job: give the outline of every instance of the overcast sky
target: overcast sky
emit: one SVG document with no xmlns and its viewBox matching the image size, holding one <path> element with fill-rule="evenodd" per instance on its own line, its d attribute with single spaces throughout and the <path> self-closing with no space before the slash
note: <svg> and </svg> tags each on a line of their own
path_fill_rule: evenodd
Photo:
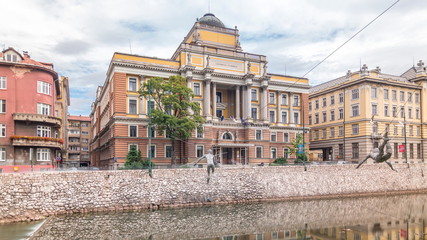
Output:
<svg viewBox="0 0 427 240">
<path fill-rule="evenodd" d="M 132 54 L 170 58 L 179 44 L 191 28 L 197 18 L 202 17 L 208 10 L 208 0 L 61 0 L 1 0 L 0 47 L 13 47 L 19 51 L 28 51 L 34 60 L 53 62 L 57 73 L 70 78 L 71 105 L 69 110 L 70 114 L 88 115 L 95 96 L 96 87 L 104 83 L 109 62 L 114 52 L 130 52 L 129 42 L 131 42 Z M 239 29 L 241 46 L 245 52 L 266 55 L 269 63 L 268 72 L 296 76 L 303 76 L 316 64 L 397 0 L 211 0 L 210 9 L 227 27 Z M 370 69 L 380 66 L 383 72 L 397 75 L 401 74 L 419 60 L 427 61 L 427 0 L 402 0 L 370 26 L 307 76 L 312 86 L 344 75 L 348 70 L 355 71 L 359 70 L 360 63 L 367 64 Z"/>
</svg>

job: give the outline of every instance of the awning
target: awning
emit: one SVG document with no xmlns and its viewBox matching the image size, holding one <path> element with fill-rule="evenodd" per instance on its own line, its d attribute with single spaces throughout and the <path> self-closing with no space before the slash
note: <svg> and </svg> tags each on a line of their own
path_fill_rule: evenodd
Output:
<svg viewBox="0 0 427 240">
<path fill-rule="evenodd" d="M 230 147 L 234 148 L 241 147 L 253 147 L 254 145 L 255 144 L 251 144 L 237 143 L 219 143 L 213 146 L 222 147 Z"/>
</svg>

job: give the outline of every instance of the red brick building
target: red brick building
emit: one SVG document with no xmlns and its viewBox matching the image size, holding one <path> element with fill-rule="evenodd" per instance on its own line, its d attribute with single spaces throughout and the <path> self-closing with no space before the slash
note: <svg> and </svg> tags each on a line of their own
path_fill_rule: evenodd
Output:
<svg viewBox="0 0 427 240">
<path fill-rule="evenodd" d="M 148 113 L 155 103 L 138 95 L 138 89 L 153 76 L 167 78 L 173 75 L 181 75 L 187 79 L 187 85 L 195 94 L 193 101 L 200 103 L 203 116 L 206 120 L 202 132 L 193 132 L 191 138 L 185 142 L 177 142 L 175 152 L 178 164 L 192 162 L 212 148 L 222 164 L 250 164 L 269 163 L 280 157 L 289 157 L 289 148 L 296 134 L 303 132 L 303 122 L 308 123 L 308 79 L 276 74 L 267 72 L 268 62 L 266 56 L 244 52 L 240 45 L 238 28 L 227 28 L 218 18 L 209 13 L 200 18 L 193 26 L 170 59 L 165 59 L 121 53 L 115 53 L 109 66 L 105 83 L 98 88 L 96 99 L 92 106 L 91 120 L 93 137 L 91 143 L 91 157 L 94 164 L 103 168 L 116 168 L 124 163 L 128 150 L 133 146 L 140 150 L 143 157 L 147 157 L 150 151 L 156 165 L 171 165 L 171 140 L 163 134 L 148 130 Z M 149 135 L 153 139 L 149 145 Z"/>
<path fill-rule="evenodd" d="M 69 104 L 68 95 L 68 78 L 58 78 L 58 74 L 54 71 L 53 64 L 35 61 L 25 52 L 21 54 L 12 48 L 0 52 L 0 171 L 4 172 L 15 171 L 23 171 L 31 169 L 40 170 L 52 168 L 57 165 L 56 157 L 62 157 L 64 150 L 64 141 L 63 120 Z"/>
</svg>

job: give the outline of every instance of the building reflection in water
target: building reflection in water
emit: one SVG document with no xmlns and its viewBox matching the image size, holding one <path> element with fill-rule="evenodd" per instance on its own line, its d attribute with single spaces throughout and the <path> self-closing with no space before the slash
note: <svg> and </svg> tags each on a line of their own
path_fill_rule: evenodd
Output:
<svg viewBox="0 0 427 240">
<path fill-rule="evenodd" d="M 147 211 L 116 213 L 102 213 L 53 217 L 47 220 L 31 239 L 187 239 L 210 240 L 271 240 L 275 239 L 298 240 L 425 240 L 427 211 L 424 206 L 427 201 L 427 195 L 402 195 L 397 196 L 341 199 L 310 201 L 300 201 L 254 204 L 218 206 L 152 211 Z"/>
</svg>

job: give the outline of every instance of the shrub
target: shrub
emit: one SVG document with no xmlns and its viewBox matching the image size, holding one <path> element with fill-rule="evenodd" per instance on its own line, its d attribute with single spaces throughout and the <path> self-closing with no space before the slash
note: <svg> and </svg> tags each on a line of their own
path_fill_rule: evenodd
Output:
<svg viewBox="0 0 427 240">
<path fill-rule="evenodd" d="M 275 164 L 282 165 L 286 165 L 287 163 L 287 159 L 283 157 L 275 159 L 273 163 Z"/>
</svg>

